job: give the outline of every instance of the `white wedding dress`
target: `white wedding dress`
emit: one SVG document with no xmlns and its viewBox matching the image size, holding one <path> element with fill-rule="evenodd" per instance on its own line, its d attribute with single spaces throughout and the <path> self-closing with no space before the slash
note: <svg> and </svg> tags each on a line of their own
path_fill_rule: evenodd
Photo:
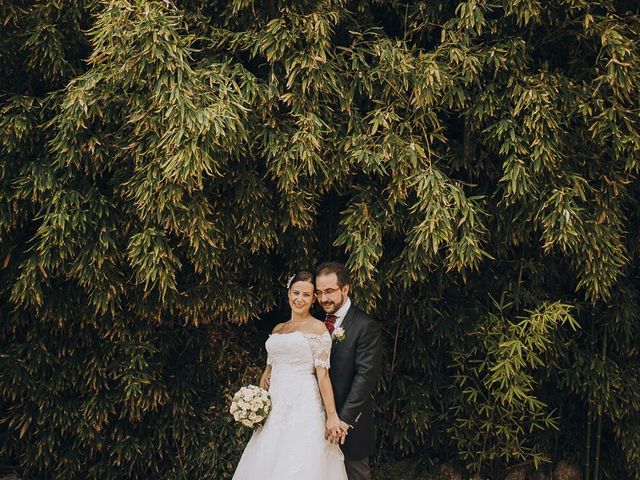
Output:
<svg viewBox="0 0 640 480">
<path fill-rule="evenodd" d="M 347 480 L 343 455 L 339 447 L 325 440 L 325 424 L 326 416 L 315 373 L 315 365 L 329 368 L 331 345 L 331 338 L 328 331 L 320 335 L 293 332 L 286 334 L 271 334 L 266 343 L 268 356 L 267 363 L 272 366 L 269 391 L 272 401 L 272 409 L 263 426 L 254 432 L 244 451 L 233 478 L 235 480 Z"/>
</svg>

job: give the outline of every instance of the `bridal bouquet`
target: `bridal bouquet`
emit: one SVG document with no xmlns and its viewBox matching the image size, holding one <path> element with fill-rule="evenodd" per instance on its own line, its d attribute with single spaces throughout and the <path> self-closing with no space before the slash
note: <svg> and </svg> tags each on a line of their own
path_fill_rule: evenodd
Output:
<svg viewBox="0 0 640 480">
<path fill-rule="evenodd" d="M 257 428 L 265 420 L 271 409 L 271 399 L 267 391 L 255 385 L 250 385 L 239 389 L 233 397 L 230 408 L 230 412 L 236 421 L 250 428 Z"/>
</svg>

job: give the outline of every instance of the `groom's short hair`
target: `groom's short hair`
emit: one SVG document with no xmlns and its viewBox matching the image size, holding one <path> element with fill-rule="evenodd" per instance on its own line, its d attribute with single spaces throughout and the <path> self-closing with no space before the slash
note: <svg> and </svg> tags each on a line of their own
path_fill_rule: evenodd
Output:
<svg viewBox="0 0 640 480">
<path fill-rule="evenodd" d="M 337 283 L 340 288 L 350 284 L 350 278 L 349 273 L 344 264 L 334 261 L 327 261 L 329 262 L 324 262 L 319 265 L 316 270 L 316 277 L 330 274 L 335 273 L 337 277 Z"/>
</svg>

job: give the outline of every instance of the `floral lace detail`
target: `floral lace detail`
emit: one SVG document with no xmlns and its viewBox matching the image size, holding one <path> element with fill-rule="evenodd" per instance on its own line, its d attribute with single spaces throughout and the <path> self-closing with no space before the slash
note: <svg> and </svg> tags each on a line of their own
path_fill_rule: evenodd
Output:
<svg viewBox="0 0 640 480">
<path fill-rule="evenodd" d="M 329 369 L 330 367 L 330 355 L 332 343 L 330 334 L 327 332 L 320 334 L 305 334 L 311 348 L 314 366 L 320 366 Z"/>
<path fill-rule="evenodd" d="M 305 337 L 312 354 L 312 362 L 313 366 L 320 366 L 329 369 L 330 367 L 330 355 L 332 343 L 331 335 L 327 332 L 323 332 L 322 334 L 308 333 L 297 331 L 286 333 L 274 333 L 269 336 L 290 336 L 300 334 Z M 275 358 L 279 356 L 277 352 L 273 353 L 268 350 L 266 364 L 273 366 Z"/>
</svg>

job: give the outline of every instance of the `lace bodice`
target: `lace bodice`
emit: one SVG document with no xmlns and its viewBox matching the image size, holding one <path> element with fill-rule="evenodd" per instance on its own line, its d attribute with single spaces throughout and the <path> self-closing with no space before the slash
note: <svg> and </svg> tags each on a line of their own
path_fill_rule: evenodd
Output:
<svg viewBox="0 0 640 480">
<path fill-rule="evenodd" d="M 330 364 L 331 337 L 327 331 L 321 334 L 304 333 L 298 331 L 284 334 L 271 334 L 266 343 L 267 354 L 267 364 L 272 365 L 273 373 L 306 374 L 313 373 L 316 365 L 329 368 Z"/>
</svg>

